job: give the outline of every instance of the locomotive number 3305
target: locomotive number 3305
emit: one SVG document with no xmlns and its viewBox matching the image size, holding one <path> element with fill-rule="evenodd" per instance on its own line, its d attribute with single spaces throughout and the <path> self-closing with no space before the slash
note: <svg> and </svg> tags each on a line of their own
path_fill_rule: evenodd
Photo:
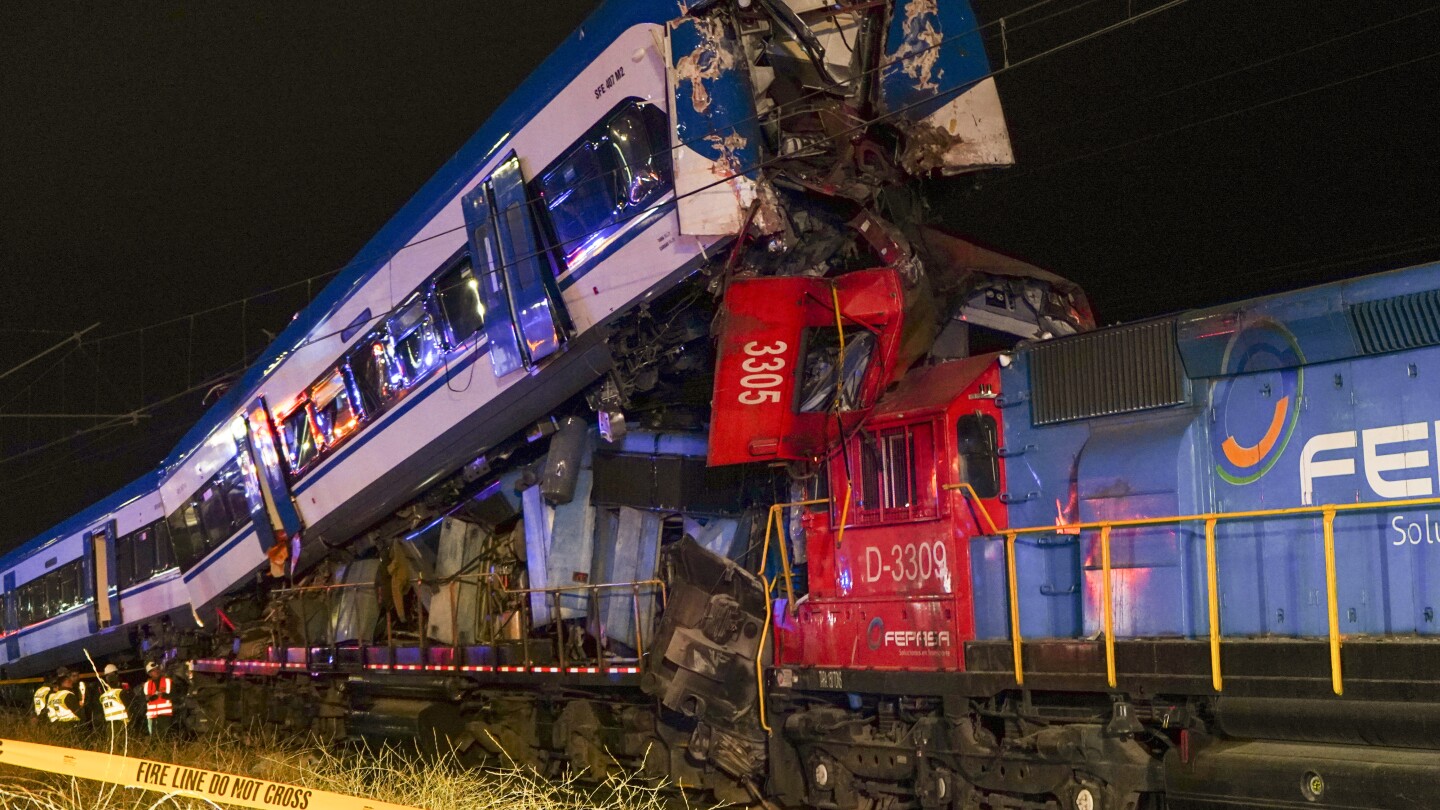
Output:
<svg viewBox="0 0 1440 810">
<path fill-rule="evenodd" d="M 778 340 L 767 346 L 760 346 L 757 340 L 749 342 L 742 348 L 746 357 L 741 363 L 741 370 L 746 374 L 740 378 L 740 387 L 747 389 L 738 394 L 738 402 L 745 405 L 756 405 L 767 402 L 780 403 L 780 387 L 784 379 L 781 373 L 787 364 L 782 354 L 789 349 L 787 342 Z"/>
</svg>

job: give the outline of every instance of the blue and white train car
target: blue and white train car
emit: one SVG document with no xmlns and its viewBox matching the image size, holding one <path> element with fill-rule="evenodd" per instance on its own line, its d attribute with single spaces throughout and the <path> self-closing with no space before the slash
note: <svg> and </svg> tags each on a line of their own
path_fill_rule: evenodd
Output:
<svg viewBox="0 0 1440 810">
<path fill-rule="evenodd" d="M 55 549 L 55 564 L 88 565 L 97 525 L 116 520 L 111 538 L 146 529 L 167 555 L 141 587 L 91 582 L 89 593 L 118 589 L 124 623 L 162 614 L 214 621 L 213 608 L 264 569 L 278 576 L 303 570 L 585 391 L 604 409 L 623 406 L 625 383 L 601 390 L 597 382 L 638 365 L 610 336 L 708 265 L 728 271 L 743 251 L 729 249 L 739 236 L 771 273 L 826 272 L 844 263 L 801 250 L 809 227 L 829 216 L 850 239 L 891 260 L 872 232 L 874 177 L 904 178 L 894 165 L 877 172 L 884 144 L 911 125 L 922 142 L 989 143 L 981 152 L 931 149 L 924 161 L 899 160 L 905 172 L 957 171 L 1009 162 L 1008 140 L 969 4 L 903 0 L 836 11 L 805 0 L 756 5 L 679 0 L 609 0 L 574 32 L 296 318 L 148 477 L 5 558 L 14 579 L 0 585 L 11 602 Z M 70 661 L 87 611 L 71 605 L 47 636 L 11 621 L 5 660 L 38 672 L 51 658 Z M 868 141 L 864 126 L 831 138 L 817 122 L 859 110 L 891 133 Z M 788 216 L 790 202 L 817 193 L 845 215 Z M 938 128 L 929 116 L 959 100 L 972 112 Z M 772 163 L 798 160 L 784 190 L 772 185 Z M 626 349 L 661 357 L 665 349 L 640 341 Z M 848 47 L 863 27 L 875 47 Z M 142 503 L 144 515 L 116 511 Z"/>
<path fill-rule="evenodd" d="M 165 473 L 162 490 L 187 587 L 196 605 L 204 606 L 266 562 L 266 550 L 284 539 L 291 562 L 307 561 L 384 516 L 487 448 L 526 427 L 596 380 L 611 366 L 603 325 L 696 269 L 720 237 L 682 234 L 674 201 L 664 21 L 676 12 L 671 2 L 614 3 L 568 40 L 295 322 L 244 379 L 231 401 L 247 410 L 216 411 L 191 434 L 201 443 L 178 454 Z M 236 472 L 251 480 L 253 500 L 225 495 Z M 269 519 L 245 525 L 252 511 Z"/>
<path fill-rule="evenodd" d="M 183 628 L 191 625 L 191 605 L 168 539 L 156 473 L 149 474 L 0 559 L 0 577 L 4 590 L 4 643 L 0 645 L 0 663 L 7 671 L 23 658 L 26 674 L 82 660 L 87 652 L 103 663 L 103 656 L 145 645 L 146 640 L 158 634 L 164 621 Z"/>
</svg>

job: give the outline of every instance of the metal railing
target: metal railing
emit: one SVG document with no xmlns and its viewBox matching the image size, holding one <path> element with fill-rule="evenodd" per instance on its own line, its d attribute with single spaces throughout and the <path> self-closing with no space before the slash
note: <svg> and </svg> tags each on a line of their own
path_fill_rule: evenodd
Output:
<svg viewBox="0 0 1440 810">
<path fill-rule="evenodd" d="M 601 591 L 628 590 L 632 603 L 636 660 L 643 660 L 646 651 L 642 601 L 658 594 L 662 611 L 668 604 L 668 594 L 665 583 L 658 579 L 521 589 L 504 587 L 505 574 L 487 572 L 439 577 L 417 577 L 404 580 L 411 586 L 425 585 L 437 588 L 465 584 L 501 586 L 482 588 L 476 618 L 480 633 L 474 641 L 481 645 L 495 646 L 504 641 L 519 641 L 527 667 L 535 663 L 530 648 L 531 639 L 528 630 L 522 630 L 518 639 L 503 639 L 505 626 L 511 623 L 511 614 L 517 614 L 522 625 L 529 625 L 530 601 L 526 597 L 536 594 L 548 595 L 551 601 L 552 623 L 556 629 L 554 654 L 556 663 L 562 668 L 580 663 L 569 659 L 563 629 L 561 599 L 566 596 L 585 597 L 588 612 L 599 617 Z M 304 585 L 274 589 L 277 594 L 329 593 L 354 588 L 376 588 L 373 582 Z M 425 611 L 419 624 L 421 647 L 462 648 L 456 614 L 450 617 L 452 643 L 431 643 L 426 632 L 430 611 Z M 607 666 L 603 639 L 597 639 L 594 665 L 602 670 Z M 302 641 L 307 651 L 311 648 L 306 610 L 302 603 L 301 614 Z M 392 611 L 386 610 L 386 647 L 396 648 L 391 625 Z M 327 601 L 325 608 L 330 614 L 330 646 L 334 645 L 334 606 Z M 459 602 L 452 596 L 452 615 Z"/>
<path fill-rule="evenodd" d="M 773 617 L 773 606 L 771 595 L 774 584 L 765 574 L 772 537 L 778 528 L 781 565 L 787 598 L 786 611 L 793 611 L 795 607 L 792 571 L 787 550 L 786 533 L 782 518 L 785 508 L 830 504 L 829 498 L 772 504 L 767 513 L 765 533 L 758 573 L 762 583 L 766 602 L 766 613 L 757 649 L 756 673 L 757 699 L 760 725 L 766 733 L 771 733 L 772 729 L 767 722 L 763 674 L 764 670 L 760 660 L 764 653 Z"/>
<path fill-rule="evenodd" d="M 1268 509 L 1101 521 L 1093 521 L 998 530 L 973 489 L 967 484 L 945 485 L 945 490 L 961 490 L 980 511 L 993 534 L 1001 536 L 1005 544 L 1011 638 L 1016 683 L 1023 686 L 1024 675 L 1015 553 L 1015 544 L 1019 535 L 1098 530 L 1102 567 L 1102 616 L 1107 682 L 1112 689 L 1117 685 L 1113 623 L 1113 598 L 1111 580 L 1110 538 L 1112 529 L 1161 526 L 1203 522 L 1205 530 L 1210 659 L 1212 686 L 1218 692 L 1223 690 L 1216 540 L 1217 525 L 1222 521 L 1276 517 L 1321 516 L 1325 560 L 1328 637 L 1332 689 L 1336 695 L 1343 695 L 1343 676 L 1341 662 L 1342 635 L 1339 627 L 1334 522 L 1339 513 L 1375 511 L 1402 508 L 1440 506 L 1440 497 Z"/>
</svg>

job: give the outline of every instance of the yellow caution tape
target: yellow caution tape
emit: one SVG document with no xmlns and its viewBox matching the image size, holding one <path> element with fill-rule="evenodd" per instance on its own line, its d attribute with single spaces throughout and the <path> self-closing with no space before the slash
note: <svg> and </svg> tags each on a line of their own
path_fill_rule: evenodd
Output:
<svg viewBox="0 0 1440 810">
<path fill-rule="evenodd" d="M 4 739 L 0 739 L 0 763 L 132 788 L 139 788 L 176 796 L 196 797 L 217 803 L 259 810 L 417 810 L 412 807 L 181 765 L 91 751 Z"/>
</svg>

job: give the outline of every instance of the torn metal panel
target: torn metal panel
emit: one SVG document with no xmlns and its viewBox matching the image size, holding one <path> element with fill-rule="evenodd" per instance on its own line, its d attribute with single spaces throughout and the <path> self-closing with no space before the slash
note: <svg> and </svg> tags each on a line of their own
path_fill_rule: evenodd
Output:
<svg viewBox="0 0 1440 810">
<path fill-rule="evenodd" d="M 756 709 L 758 694 L 755 673 L 765 652 L 760 645 L 768 610 L 763 581 L 730 561 L 712 553 L 687 536 L 666 551 L 665 578 L 670 587 L 670 597 L 642 685 L 666 707 L 696 719 L 700 724 L 691 740 L 690 750 L 730 774 L 743 777 L 763 766 L 765 749 Z"/>
<path fill-rule="evenodd" d="M 634 583 L 656 579 L 662 518 L 658 513 L 623 507 L 605 510 L 598 516 L 597 549 L 593 562 L 592 582 L 599 584 Z M 650 645 L 656 587 L 647 585 L 636 588 L 610 588 L 597 591 L 595 616 L 599 623 L 594 630 L 595 635 L 633 650 Z M 636 638 L 637 591 L 639 598 L 640 639 Z"/>
<path fill-rule="evenodd" d="M 369 643 L 374 641 L 375 630 L 379 616 L 379 603 L 376 590 L 373 586 L 378 580 L 381 560 L 372 558 L 352 562 L 338 570 L 335 577 L 335 583 L 350 586 L 339 590 L 334 602 L 332 625 L 334 629 L 332 641 L 337 644 L 351 642 Z"/>
<path fill-rule="evenodd" d="M 1014 157 L 1002 109 L 980 35 L 978 22 L 968 3 L 933 0 L 896 0 L 885 42 L 885 60 L 879 88 L 879 107 L 906 134 L 907 143 L 898 163 L 909 173 L 916 175 L 934 172 L 949 174 L 1014 164 Z"/>
<path fill-rule="evenodd" d="M 580 454 L 574 466 L 574 482 L 570 500 L 549 509 L 551 516 L 548 543 L 544 559 L 546 581 L 552 589 L 572 587 L 588 583 L 595 540 L 595 509 L 591 503 L 593 480 L 593 455 L 597 431 L 585 428 Z M 587 613 L 587 598 L 583 591 L 573 591 L 544 599 L 544 618 L 549 622 L 551 609 L 558 605 L 561 619 L 584 617 Z M 551 453 L 558 450 L 552 439 Z M 541 624 L 541 615 L 536 613 L 536 623 Z M 532 611 L 538 600 L 532 596 Z"/>
<path fill-rule="evenodd" d="M 477 579 L 460 577 L 477 574 L 477 565 L 490 534 L 482 526 L 452 518 L 444 518 L 441 525 L 435 571 L 438 586 L 431 601 L 428 615 L 427 636 L 445 644 L 476 644 L 479 622 L 479 584 Z"/>
<path fill-rule="evenodd" d="M 957 292 L 964 298 L 974 300 L 986 290 L 1006 289 L 1030 313 L 1021 317 L 1037 326 L 1036 332 L 1023 337 L 1038 337 L 1042 331 L 1055 336 L 1087 331 L 1095 328 L 1094 316 L 1086 294 L 1078 285 L 1058 275 L 1023 261 L 974 244 L 958 237 L 928 227 L 920 229 L 920 245 L 924 249 L 927 268 L 944 268 L 943 274 L 933 274 L 937 289 L 946 294 Z M 1017 307 L 998 299 L 989 300 L 990 309 L 999 306 L 1013 312 Z M 982 296 L 976 306 L 987 306 Z"/>
<path fill-rule="evenodd" d="M 760 206 L 753 218 L 753 227 L 766 234 L 779 228 L 778 210 L 773 192 L 756 168 L 761 163 L 761 135 L 755 115 L 755 102 L 740 43 L 728 18 L 718 13 L 703 17 L 684 17 L 671 22 L 667 29 L 674 146 L 674 173 L 681 233 L 705 236 L 726 236 L 740 233 L 752 204 L 759 200 Z"/>
</svg>

